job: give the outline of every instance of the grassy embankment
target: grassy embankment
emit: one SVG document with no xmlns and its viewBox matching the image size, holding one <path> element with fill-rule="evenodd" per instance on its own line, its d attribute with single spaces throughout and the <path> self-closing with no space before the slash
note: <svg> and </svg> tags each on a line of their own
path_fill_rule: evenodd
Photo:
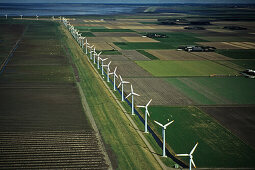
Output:
<svg viewBox="0 0 255 170">
<path fill-rule="evenodd" d="M 129 121 L 109 93 L 91 67 L 88 62 L 81 50 L 66 29 L 62 27 L 61 29 L 65 34 L 63 41 L 67 46 L 71 53 L 73 62 L 74 62 L 78 70 L 80 78 L 80 84 L 83 90 L 91 110 L 96 123 L 104 141 L 107 148 L 111 153 L 109 155 L 113 163 L 113 168 L 124 169 L 160 169 L 159 165 L 156 161 L 153 156 L 148 150 L 146 146 L 138 135 L 135 129 L 131 126 Z"/>
</svg>

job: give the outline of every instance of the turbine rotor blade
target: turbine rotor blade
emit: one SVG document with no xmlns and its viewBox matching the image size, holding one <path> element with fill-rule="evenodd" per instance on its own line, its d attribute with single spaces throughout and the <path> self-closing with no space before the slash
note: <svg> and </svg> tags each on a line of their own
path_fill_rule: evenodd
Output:
<svg viewBox="0 0 255 170">
<path fill-rule="evenodd" d="M 129 93 L 126 97 L 126 99 L 130 96 L 131 96 L 132 93 Z"/>
<path fill-rule="evenodd" d="M 141 108 L 145 108 L 145 106 L 136 105 L 138 106 L 135 107 Z"/>
<path fill-rule="evenodd" d="M 121 82 L 118 86 L 118 89 L 120 87 L 122 83 Z"/>
<path fill-rule="evenodd" d="M 176 154 L 176 156 L 189 156 L 189 154 Z"/>
<path fill-rule="evenodd" d="M 147 103 L 146 107 L 147 105 L 147 108 L 150 103 L 151 103 L 152 99 Z"/>
<path fill-rule="evenodd" d="M 148 109 L 146 112 L 147 112 L 148 116 L 150 116 Z"/>
<path fill-rule="evenodd" d="M 168 123 L 164 125 L 164 129 L 165 128 L 174 122 L 174 120 L 170 122 L 168 122 Z"/>
<path fill-rule="evenodd" d="M 114 72 L 115 73 L 117 69 L 117 67 L 116 65 Z"/>
<path fill-rule="evenodd" d="M 133 87 L 131 83 L 131 93 L 133 93 Z"/>
<path fill-rule="evenodd" d="M 190 153 L 190 155 L 193 154 L 193 153 L 195 150 L 198 144 L 198 141 L 195 146 L 193 148 Z"/>
<path fill-rule="evenodd" d="M 133 95 L 140 96 L 140 95 L 136 93 L 132 93 Z"/>
<path fill-rule="evenodd" d="M 154 120 L 155 123 L 162 127 L 164 127 L 162 124 Z"/>
<path fill-rule="evenodd" d="M 127 84 L 131 82 L 123 81 L 122 82 L 123 84 Z"/>
<path fill-rule="evenodd" d="M 196 166 L 192 158 L 190 159 L 192 160 L 190 160 L 194 167 L 196 168 Z"/>
</svg>

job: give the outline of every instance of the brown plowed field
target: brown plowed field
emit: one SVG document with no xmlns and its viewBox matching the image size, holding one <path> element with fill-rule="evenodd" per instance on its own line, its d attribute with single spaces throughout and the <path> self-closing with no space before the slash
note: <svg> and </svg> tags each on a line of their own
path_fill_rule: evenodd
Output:
<svg viewBox="0 0 255 170">
<path fill-rule="evenodd" d="M 111 50 L 114 48 L 108 44 L 109 43 L 103 42 L 101 43 L 93 43 L 93 44 L 96 48 L 98 50 Z"/>
<path fill-rule="evenodd" d="M 141 35 L 137 34 L 138 33 L 128 32 L 94 32 L 93 34 L 98 37 L 141 37 Z"/>
<path fill-rule="evenodd" d="M 120 37 L 88 37 L 87 40 L 88 38 L 88 42 L 93 44 L 94 43 L 98 43 L 107 42 L 111 43 L 112 42 L 126 42 L 126 40 L 125 40 Z"/>
<path fill-rule="evenodd" d="M 209 60 L 232 60 L 232 59 L 223 55 L 213 52 L 192 52 L 192 54 L 196 55 L 202 58 Z"/>
<path fill-rule="evenodd" d="M 241 106 L 232 106 L 234 107 L 228 106 L 230 107 L 224 106 L 220 106 L 218 107 L 200 107 L 200 108 L 211 116 L 215 118 L 219 123 L 228 129 L 234 134 L 244 141 L 246 143 L 255 148 L 255 134 L 254 136 L 255 128 L 255 107 L 253 106 L 249 107 Z"/>
<path fill-rule="evenodd" d="M 147 103 L 151 98 L 152 100 L 152 105 L 156 105 L 177 106 L 190 105 L 193 103 L 190 99 L 186 97 L 179 91 L 168 83 L 163 80 L 159 78 L 126 78 L 125 80 L 129 81 L 133 85 L 134 89 L 134 92 L 140 94 L 141 96 L 139 97 L 135 97 L 136 104 L 139 105 L 143 105 Z M 128 95 L 130 91 L 130 87 L 126 88 L 125 87 L 125 91 Z"/>
<path fill-rule="evenodd" d="M 152 75 L 143 69 L 135 63 L 132 61 L 116 61 L 111 64 L 111 70 L 115 68 L 115 66 L 118 66 L 118 70 L 117 73 L 119 76 L 119 74 L 123 77 L 152 77 Z"/>
<path fill-rule="evenodd" d="M 131 60 L 146 60 L 144 61 L 151 60 L 149 58 L 143 55 L 135 50 L 120 50 L 121 53 L 126 57 Z"/>
<path fill-rule="evenodd" d="M 155 56 L 161 60 L 203 60 L 202 58 L 185 51 L 169 50 L 147 50 L 145 51 Z"/>
</svg>

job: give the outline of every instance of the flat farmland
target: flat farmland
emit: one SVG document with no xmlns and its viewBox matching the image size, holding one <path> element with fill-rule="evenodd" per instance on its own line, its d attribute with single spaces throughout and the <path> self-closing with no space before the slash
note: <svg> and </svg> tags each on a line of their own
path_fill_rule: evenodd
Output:
<svg viewBox="0 0 255 170">
<path fill-rule="evenodd" d="M 98 43 L 105 42 L 109 43 L 116 42 L 125 42 L 127 41 L 120 37 L 89 37 L 87 38 L 88 42 L 93 43 Z"/>
<path fill-rule="evenodd" d="M 147 37 L 143 37 L 139 36 L 141 37 L 120 37 L 122 38 L 128 42 L 158 42 L 158 41 Z"/>
<path fill-rule="evenodd" d="M 240 70 L 243 71 L 245 69 L 253 69 L 254 71 L 255 67 L 255 60 L 233 60 L 232 62 L 237 65 L 242 67 L 244 69 Z"/>
<path fill-rule="evenodd" d="M 0 169 L 24 169 L 57 169 L 68 168 L 107 169 L 109 166 L 99 143 L 95 132 L 87 118 L 81 102 L 80 95 L 76 86 L 75 75 L 63 45 L 60 39 L 61 35 L 58 24 L 53 22 L 39 21 L 35 22 L 31 21 L 22 21 L 24 28 L 20 43 L 0 77 L 0 92 L 1 96 L 0 107 L 1 107 L 0 114 L 0 159 Z"/>
<path fill-rule="evenodd" d="M 96 49 L 101 51 L 104 50 L 113 50 L 113 48 L 110 44 L 109 46 L 109 43 L 105 42 L 100 42 L 102 43 L 93 43 L 93 44 L 96 48 Z"/>
<path fill-rule="evenodd" d="M 126 50 L 130 50 L 145 49 L 172 49 L 176 47 L 171 45 L 172 44 L 157 42 L 114 42 L 115 45 L 122 49 Z"/>
<path fill-rule="evenodd" d="M 216 48 L 217 49 L 243 49 L 240 47 L 234 46 L 228 43 L 229 44 L 222 42 L 198 42 L 196 43 L 202 45 L 207 46 L 211 46 Z"/>
<path fill-rule="evenodd" d="M 253 135 L 249 135 L 254 132 L 255 128 L 255 118 L 254 114 L 255 110 L 255 107 L 251 106 L 237 106 L 233 107 L 229 106 L 221 106 L 217 107 L 200 107 L 201 111 L 202 110 L 217 120 L 223 126 L 230 130 L 233 134 L 237 136 L 245 142 L 255 149 L 255 136 Z"/>
<path fill-rule="evenodd" d="M 202 58 L 195 55 L 192 54 L 194 53 L 190 53 L 185 51 L 169 50 L 144 50 L 147 52 L 155 56 L 161 60 L 203 60 Z"/>
<path fill-rule="evenodd" d="M 153 60 L 155 61 L 136 61 L 136 63 L 144 69 L 151 73 L 153 75 L 158 77 L 183 76 L 208 76 L 216 74 L 217 75 L 235 75 L 240 74 L 235 70 L 231 69 L 216 63 L 209 61 L 157 61 Z"/>
<path fill-rule="evenodd" d="M 171 107 L 153 106 L 148 108 L 150 113 L 149 122 L 150 126 L 161 136 L 162 129 L 152 121 L 156 120 L 164 124 L 168 121 L 175 120 L 174 123 L 169 126 L 166 131 L 166 139 L 167 147 L 169 147 L 173 153 L 188 153 L 194 146 L 196 142 L 199 142 L 198 146 L 196 150 L 193 155 L 194 157 L 194 161 L 198 168 L 237 168 L 254 167 L 255 162 L 253 154 L 254 156 L 255 151 L 250 147 L 215 121 L 215 120 L 197 108 L 195 107 Z M 189 158 L 179 157 L 188 164 Z"/>
<path fill-rule="evenodd" d="M 104 54 L 100 56 L 103 58 L 108 58 L 109 61 L 128 61 L 130 60 L 126 57 L 122 55 L 104 55 Z"/>
<path fill-rule="evenodd" d="M 129 32 L 94 32 L 93 34 L 98 37 L 141 37 L 141 35 L 137 34 L 139 33 Z"/>
<path fill-rule="evenodd" d="M 192 52 L 191 54 L 201 57 L 202 59 L 211 60 L 231 60 L 231 58 L 225 56 L 217 53 L 215 52 Z"/>
<path fill-rule="evenodd" d="M 222 78 L 212 77 L 199 77 L 195 78 L 168 78 L 167 81 L 176 88 L 199 105 L 203 104 L 207 105 L 214 104 L 212 105 L 218 104 L 222 105 L 223 104 L 255 104 L 255 98 L 253 88 L 254 84 L 255 86 L 255 82 L 253 79 L 249 79 L 242 77 L 226 77 Z"/>
<path fill-rule="evenodd" d="M 152 105 L 161 105 L 168 106 L 166 105 L 177 106 L 184 106 L 193 104 L 193 103 L 190 99 L 185 96 L 176 88 L 170 84 L 169 84 L 162 79 L 158 78 L 126 78 L 125 80 L 129 81 L 133 86 L 134 88 L 135 93 L 137 93 L 141 95 L 140 97 L 135 97 L 135 101 L 137 105 L 143 105 L 147 104 L 150 99 L 152 99 Z M 126 94 L 130 94 L 130 89 L 129 85 L 125 85 L 125 90 Z"/>
<path fill-rule="evenodd" d="M 150 60 L 150 59 L 145 56 L 144 55 L 140 53 L 135 50 L 120 50 L 120 51 L 124 56 L 133 61 L 140 60 L 145 60 L 143 61 Z"/>
<path fill-rule="evenodd" d="M 241 49 L 243 50 L 239 49 L 241 50 L 217 50 L 217 54 L 218 53 L 231 58 L 234 59 L 255 59 L 255 50 L 245 50 Z"/>
<path fill-rule="evenodd" d="M 152 75 L 143 69 L 134 62 L 132 61 L 116 61 L 111 64 L 111 70 L 113 70 L 116 66 L 118 67 L 117 74 L 121 75 L 123 77 L 152 77 Z"/>
</svg>

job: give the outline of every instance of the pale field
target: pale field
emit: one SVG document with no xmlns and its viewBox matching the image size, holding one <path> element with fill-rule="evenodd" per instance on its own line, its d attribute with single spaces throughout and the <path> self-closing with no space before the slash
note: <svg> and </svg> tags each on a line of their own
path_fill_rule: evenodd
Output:
<svg viewBox="0 0 255 170">
<path fill-rule="evenodd" d="M 209 60 L 232 60 L 232 59 L 223 55 L 213 52 L 192 52 L 192 54 L 196 55 L 202 58 Z"/>
<path fill-rule="evenodd" d="M 93 43 L 108 42 L 108 43 L 117 42 L 126 42 L 126 40 L 125 40 L 120 37 L 87 37 L 88 41 L 88 42 Z"/>
<path fill-rule="evenodd" d="M 202 45 L 206 46 L 210 46 L 214 47 L 218 49 L 243 49 L 241 48 L 225 42 L 198 42 L 196 43 Z"/>
<path fill-rule="evenodd" d="M 216 32 L 225 33 L 229 33 L 227 32 L 231 33 L 235 32 L 227 29 L 207 29 L 209 31 Z"/>
<path fill-rule="evenodd" d="M 161 60 L 203 60 L 203 59 L 195 55 L 194 55 L 191 53 L 185 51 L 169 50 L 144 50 L 147 52 L 155 56 Z"/>
<path fill-rule="evenodd" d="M 127 41 L 128 42 L 160 42 L 158 41 L 147 37 L 143 37 L 139 36 L 141 37 L 120 37 L 123 39 Z"/>
<path fill-rule="evenodd" d="M 102 37 L 141 37 L 141 35 L 137 33 L 133 32 L 93 32 L 94 35 L 101 38 Z"/>
<path fill-rule="evenodd" d="M 106 21 L 99 19 L 101 20 L 95 19 L 92 19 L 88 20 L 82 20 L 85 22 L 91 22 L 100 23 L 98 22 L 103 23 Z"/>
<path fill-rule="evenodd" d="M 157 19 L 118 19 L 115 21 L 119 21 L 130 22 L 157 22 Z"/>
<path fill-rule="evenodd" d="M 130 60 L 136 61 L 140 60 L 147 61 L 145 60 L 150 60 L 149 58 L 143 55 L 135 50 L 120 50 L 120 51 L 123 55 L 124 56 Z"/>
<path fill-rule="evenodd" d="M 111 50 L 114 48 L 112 46 L 105 42 L 101 42 L 103 43 L 93 43 L 93 44 L 96 48 L 98 50 Z"/>
</svg>

